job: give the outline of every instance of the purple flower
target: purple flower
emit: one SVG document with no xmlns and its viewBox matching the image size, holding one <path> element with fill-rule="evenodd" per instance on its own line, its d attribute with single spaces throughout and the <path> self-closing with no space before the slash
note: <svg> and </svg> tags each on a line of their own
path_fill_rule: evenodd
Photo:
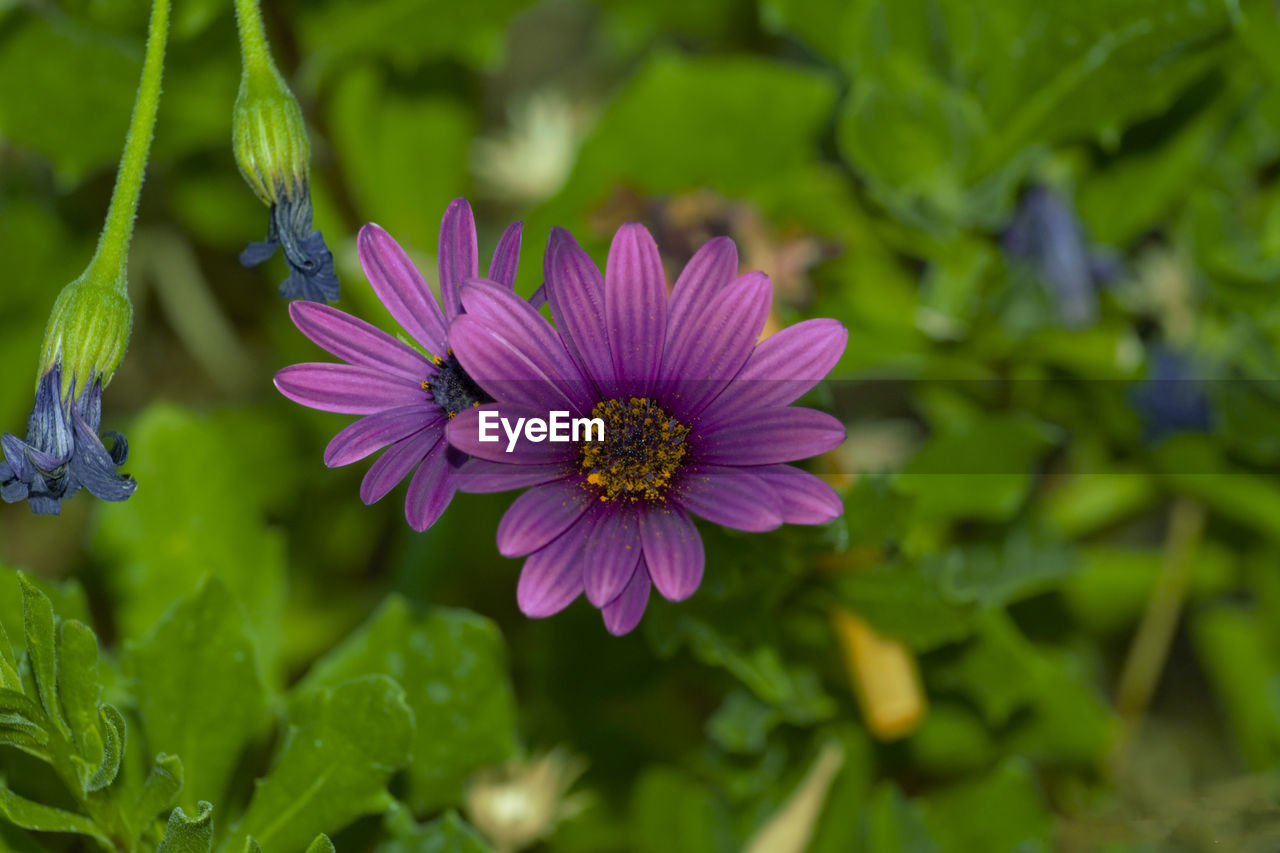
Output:
<svg viewBox="0 0 1280 853">
<path fill-rule="evenodd" d="M 251 242 L 242 252 L 239 259 L 242 265 L 249 267 L 258 266 L 272 257 L 278 249 L 282 250 L 290 272 L 288 277 L 279 287 L 279 296 L 291 300 L 306 300 L 316 302 L 337 301 L 341 287 L 334 268 L 334 261 L 321 233 L 312 227 L 312 207 L 308 188 L 293 196 L 283 191 L 278 200 L 271 205 L 267 239 L 262 242 Z"/>
<path fill-rule="evenodd" d="M 116 471 L 127 460 L 128 446 L 124 436 L 114 431 L 102 434 L 113 442 L 109 452 L 98 433 L 101 417 L 102 378 L 96 376 L 76 394 L 74 378 L 64 399 L 60 399 L 61 367 L 56 363 L 39 381 L 25 441 L 12 434 L 0 435 L 0 498 L 11 504 L 26 499 L 34 514 L 59 515 L 62 501 L 71 498 L 82 486 L 95 496 L 108 501 L 123 501 L 134 493 L 137 483 L 131 478 Z"/>
<path fill-rule="evenodd" d="M 480 492 L 532 487 L 514 501 L 497 530 L 498 549 L 508 557 L 526 556 L 516 593 L 521 610 L 530 617 L 551 616 L 584 592 L 614 634 L 626 634 L 639 623 L 653 585 L 667 600 L 683 600 L 697 590 L 704 572 L 705 552 L 692 516 L 745 531 L 766 531 L 787 523 L 817 524 L 835 519 L 843 510 L 838 494 L 820 479 L 786 463 L 831 450 L 846 434 L 840 421 L 822 412 L 788 406 L 825 376 L 843 353 L 848 333 L 836 320 L 810 319 L 757 344 L 772 302 L 770 281 L 759 271 L 736 277 L 737 249 L 729 238 L 712 239 L 693 256 L 668 295 L 658 248 L 643 226 L 628 223 L 615 234 L 604 276 L 565 230 L 553 230 L 545 259 L 546 290 L 556 330 L 527 303 L 502 288 L 480 282 L 464 285 L 461 298 L 467 312 L 451 329 L 451 341 L 465 370 L 496 400 L 453 418 L 446 429 L 451 444 L 475 457 L 463 470 L 461 489 Z M 547 418 L 553 410 L 604 422 L 604 440 L 556 443 L 523 437 L 494 443 L 480 440 L 481 414 L 492 411 L 511 422 L 520 417 Z"/>
<path fill-rule="evenodd" d="M 338 433 L 325 449 L 324 460 L 329 467 L 345 466 L 386 448 L 367 473 L 361 487 L 361 500 L 370 505 L 383 497 L 416 468 L 407 493 L 405 515 L 415 530 L 428 529 L 448 506 L 457 488 L 458 468 L 467 458 L 444 441 L 444 426 L 450 418 L 490 400 L 462 368 L 449 348 L 450 328 L 461 314 L 460 283 L 478 277 L 478 253 L 474 219 L 466 199 L 455 199 L 444 213 L 439 240 L 439 272 L 444 311 L 402 248 L 379 225 L 366 225 L 357 237 L 360 262 L 376 294 L 400 325 L 429 355 L 352 316 L 322 304 L 298 301 L 290 305 L 291 318 L 304 335 L 346 363 L 307 363 L 284 368 L 276 375 L 275 384 L 284 396 L 315 409 L 364 416 Z M 518 261 L 521 226 L 515 223 L 502 235 L 491 262 L 487 284 L 507 293 L 512 290 Z"/>
</svg>

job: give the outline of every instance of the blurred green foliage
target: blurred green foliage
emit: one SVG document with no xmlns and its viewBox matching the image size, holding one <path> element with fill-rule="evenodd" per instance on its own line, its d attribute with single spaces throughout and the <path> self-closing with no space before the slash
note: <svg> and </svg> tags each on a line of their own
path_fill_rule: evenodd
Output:
<svg viewBox="0 0 1280 853">
<path fill-rule="evenodd" d="M 3 696 L 0 747 L 0 850 L 81 850 L 70 831 L 117 849 L 240 850 L 250 836 L 268 853 L 316 849 L 410 851 L 744 850 L 767 827 L 791 828 L 795 851 L 1275 850 L 1280 832 L 1280 443 L 1280 300 L 1280 14 L 1268 0 L 1094 0 L 1078 3 L 831 0 L 444 2 L 341 0 L 265 3 L 268 35 L 310 123 L 315 211 L 343 277 L 343 309 L 393 328 L 359 271 L 353 235 L 368 220 L 388 228 L 432 281 L 439 214 L 457 194 L 472 198 L 486 247 L 511 219 L 526 221 L 519 291 L 534 292 L 549 227 L 567 226 L 599 261 L 617 224 L 641 219 L 654 231 L 672 274 L 705 238 L 729 233 L 748 266 L 773 276 L 777 323 L 836 316 L 852 333 L 844 361 L 812 399 L 845 419 L 850 441 L 812 468 L 841 479 L 847 515 L 833 525 L 749 536 L 706 527 L 707 579 L 689 602 L 655 602 L 634 636 L 610 639 L 589 606 L 530 622 L 514 606 L 517 564 L 497 555 L 492 535 L 508 496 L 462 496 L 429 533 L 408 530 L 397 491 L 372 509 L 357 500 L 363 465 L 328 471 L 321 450 L 346 419 L 289 405 L 270 386 L 275 369 L 324 357 L 293 328 L 274 292 L 283 267 L 244 271 L 235 253 L 266 230 L 266 213 L 235 173 L 229 130 L 239 62 L 230 2 L 177 3 L 157 136 L 130 268 L 136 315 L 133 345 L 105 398 L 104 427 L 127 433 L 138 494 L 122 505 L 75 498 L 57 520 L 0 505 L 0 563 L 25 570 L 57 616 L 28 618 L 15 569 L 0 570 L 0 667 Z M 23 432 L 44 323 L 57 291 L 86 263 L 104 213 L 141 59 L 147 3 L 0 3 L 0 319 L 0 430 Z M 844 609 L 910 650 L 929 706 L 898 743 L 875 739 L 829 618 Z M 1168 435 L 1168 414 L 1137 402 L 1163 351 L 1176 353 L 1213 411 L 1210 429 Z M 1080 242 L 1048 227 L 1046 255 L 1016 258 L 1006 229 L 1026 208 L 1029 187 L 1043 187 L 1083 224 Z M 1053 252 L 1112 266 L 1076 286 L 1096 310 L 1085 324 L 1065 321 Z M 589 763 L 574 802 L 521 762 L 560 743 Z M 542 819 L 539 834 L 520 836 L 474 797 L 479 778 L 510 773 L 503 795 Z M 1180 583 L 1165 552 L 1177 500 L 1206 511 Z M 1125 666 L 1153 611 L 1177 627 L 1153 672 Z M 841 748 L 839 772 L 815 789 L 805 780 L 827 743 Z M 1154 679 L 1155 693 L 1135 710 L 1115 698 L 1133 677 Z M 102 770 L 115 721 L 126 731 L 116 775 Z M 46 764 L 41 736 L 67 746 Z"/>
</svg>

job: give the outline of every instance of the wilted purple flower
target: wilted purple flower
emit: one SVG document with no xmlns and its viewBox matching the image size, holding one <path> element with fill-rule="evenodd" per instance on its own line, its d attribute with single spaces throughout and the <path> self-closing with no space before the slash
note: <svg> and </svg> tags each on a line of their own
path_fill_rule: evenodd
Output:
<svg viewBox="0 0 1280 853">
<path fill-rule="evenodd" d="M 1088 325 L 1095 320 L 1097 312 L 1097 286 L 1115 275 L 1118 264 L 1115 259 L 1091 250 L 1083 227 L 1074 209 L 1052 190 L 1042 186 L 1034 186 L 1025 193 L 1011 222 L 1002 237 L 1003 249 L 1009 257 L 1030 267 L 1050 289 L 1063 323 L 1076 327 Z"/>
<path fill-rule="evenodd" d="M 451 449 L 443 438 L 446 421 L 490 399 L 467 375 L 449 348 L 450 327 L 461 313 L 459 290 L 462 281 L 478 277 L 478 253 L 474 218 L 465 198 L 451 202 L 443 217 L 439 243 L 439 275 L 444 311 L 402 248 L 379 225 L 366 225 L 357 237 L 360 262 L 378 297 L 402 327 L 429 355 L 350 315 L 325 305 L 299 301 L 290 305 L 291 319 L 308 338 L 347 363 L 309 363 L 285 367 L 274 380 L 281 393 L 300 404 L 324 411 L 365 415 L 338 433 L 325 449 L 324 460 L 329 467 L 344 466 L 387 448 L 366 474 L 361 487 L 361 500 L 370 505 L 383 497 L 416 468 L 406 497 L 405 517 L 416 530 L 428 529 L 446 509 L 457 488 L 457 469 L 466 455 Z M 515 223 L 502 235 L 489 268 L 489 284 L 507 293 L 514 287 L 522 226 Z"/>
<path fill-rule="evenodd" d="M 268 233 L 265 242 L 251 242 L 240 254 L 240 264 L 249 267 L 258 266 L 272 257 L 278 248 L 282 250 L 290 271 L 289 276 L 279 287 L 279 294 L 286 299 L 318 302 L 337 301 L 341 287 L 334 268 L 334 261 L 321 233 L 312 227 L 312 208 L 309 191 L 305 188 L 296 195 L 283 194 L 271 205 Z"/>
<path fill-rule="evenodd" d="M 135 492 L 137 481 L 116 471 L 127 459 L 128 447 L 125 438 L 118 432 L 102 433 L 113 443 L 109 452 L 98 433 L 101 417 L 102 378 L 96 376 L 76 393 L 75 380 L 65 398 L 60 398 L 62 383 L 60 365 L 56 365 L 40 378 L 25 440 L 10 434 L 0 435 L 3 457 L 0 461 L 0 497 L 9 504 L 27 500 L 34 514 L 59 515 L 62 501 L 71 498 L 82 486 L 98 498 L 111 501 L 123 501 Z"/>
<path fill-rule="evenodd" d="M 1144 435 L 1147 440 L 1154 442 L 1172 434 L 1188 432 L 1206 432 L 1212 427 L 1213 416 L 1204 381 L 1195 376 L 1192 363 L 1186 356 L 1164 346 L 1157 346 L 1152 353 L 1147 377 L 1132 391 L 1131 400 L 1142 421 Z"/>
<path fill-rule="evenodd" d="M 481 282 L 464 285 L 462 299 L 466 312 L 451 329 L 451 341 L 465 370 L 497 401 L 460 414 L 446 428 L 451 444 L 475 456 L 462 473 L 463 491 L 494 491 L 533 486 L 514 501 L 497 530 L 498 549 L 507 557 L 527 556 L 518 585 L 518 604 L 529 617 L 549 617 L 584 592 L 614 634 L 626 634 L 639 623 L 652 585 L 668 600 L 687 599 L 701 583 L 706 555 L 692 515 L 739 530 L 765 531 L 784 523 L 827 523 L 843 512 L 839 496 L 818 477 L 785 464 L 833 449 L 846 434 L 839 420 L 821 412 L 788 406 L 827 374 L 842 354 L 848 333 L 836 320 L 809 320 L 756 344 L 770 310 L 771 285 L 759 271 L 736 277 L 737 251 L 731 239 L 717 238 L 704 245 L 687 264 L 668 298 L 658 247 L 644 227 L 628 223 L 615 234 L 604 276 L 565 230 L 553 230 L 545 260 L 546 290 L 557 330 L 527 303 L 502 288 Z M 510 421 L 562 411 L 604 422 L 604 440 L 561 443 L 519 437 L 512 445 L 479 441 L 480 415 L 491 410 Z"/>
</svg>

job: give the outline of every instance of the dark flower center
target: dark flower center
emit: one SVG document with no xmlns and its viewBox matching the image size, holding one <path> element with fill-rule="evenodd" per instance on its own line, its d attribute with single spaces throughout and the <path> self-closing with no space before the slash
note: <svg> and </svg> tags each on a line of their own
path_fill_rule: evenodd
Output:
<svg viewBox="0 0 1280 853">
<path fill-rule="evenodd" d="M 604 422 L 604 437 L 602 441 L 587 441 L 582 444 L 581 470 L 586 474 L 588 483 L 600 488 L 600 500 L 656 501 L 661 499 L 681 465 L 687 450 L 685 441 L 689 428 L 670 416 L 649 399 L 632 397 L 628 400 L 610 399 L 594 406 L 591 416 Z"/>
<path fill-rule="evenodd" d="M 461 366 L 456 356 L 450 350 L 446 358 L 433 357 L 438 370 L 434 376 L 422 382 L 422 387 L 445 413 L 450 418 L 465 410 L 494 401 L 471 378 Z"/>
</svg>

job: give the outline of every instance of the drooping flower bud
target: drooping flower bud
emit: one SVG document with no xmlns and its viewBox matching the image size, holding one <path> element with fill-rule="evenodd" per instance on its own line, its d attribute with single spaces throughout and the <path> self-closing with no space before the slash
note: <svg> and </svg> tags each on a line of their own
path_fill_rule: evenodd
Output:
<svg viewBox="0 0 1280 853">
<path fill-rule="evenodd" d="M 266 241 L 250 243 L 240 255 L 241 264 L 252 267 L 263 263 L 281 249 L 291 272 L 279 290 L 281 297 L 321 302 L 337 300 L 340 291 L 332 256 L 320 232 L 313 229 L 309 179 L 310 148 L 301 107 L 271 57 L 257 4 L 249 0 L 237 4 L 237 19 L 242 51 L 242 78 L 233 113 L 232 131 L 234 155 L 242 175 L 258 197 L 271 208 Z"/>
<path fill-rule="evenodd" d="M 42 347 L 37 381 L 56 367 L 61 368 L 62 380 L 60 395 L 64 397 L 77 385 L 96 379 L 105 387 L 111 380 L 125 353 L 132 325 L 132 307 L 123 285 L 97 281 L 89 270 L 82 276 L 65 286 L 57 298 L 49 318 Z"/>
</svg>

